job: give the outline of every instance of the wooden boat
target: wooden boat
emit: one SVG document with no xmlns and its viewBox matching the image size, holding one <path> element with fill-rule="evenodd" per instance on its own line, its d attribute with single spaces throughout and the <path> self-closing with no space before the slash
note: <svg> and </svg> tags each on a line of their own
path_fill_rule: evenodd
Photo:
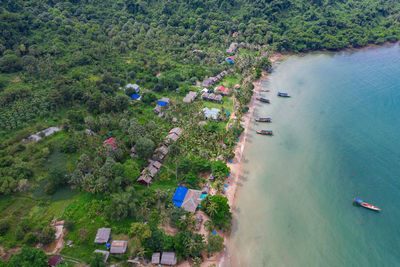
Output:
<svg viewBox="0 0 400 267">
<path fill-rule="evenodd" d="M 262 92 L 270 92 L 270 90 L 264 89 L 259 90 Z"/>
<path fill-rule="evenodd" d="M 258 100 L 265 103 L 270 103 L 270 100 L 262 97 L 257 97 L 259 98 L 255 98 Z"/>
<path fill-rule="evenodd" d="M 271 118 L 265 118 L 259 117 L 261 118 L 256 118 L 255 121 L 258 122 L 271 122 Z"/>
<path fill-rule="evenodd" d="M 356 199 L 355 197 L 353 201 L 363 207 L 369 209 L 376 211 L 381 211 L 381 209 L 376 206 L 374 206 L 363 201 L 357 198 Z"/>
<path fill-rule="evenodd" d="M 274 133 L 270 130 L 260 130 L 256 132 L 259 134 L 264 135 L 268 135 L 272 136 L 273 134 Z"/>
<path fill-rule="evenodd" d="M 281 97 L 289 97 L 291 96 L 287 93 L 278 92 L 278 94 L 277 95 Z"/>
</svg>

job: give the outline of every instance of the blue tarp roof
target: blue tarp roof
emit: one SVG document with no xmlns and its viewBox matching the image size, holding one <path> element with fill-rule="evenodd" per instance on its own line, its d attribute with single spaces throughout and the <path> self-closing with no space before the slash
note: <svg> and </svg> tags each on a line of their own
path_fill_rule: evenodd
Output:
<svg viewBox="0 0 400 267">
<path fill-rule="evenodd" d="M 131 99 L 132 100 L 136 100 L 140 98 L 140 95 L 136 94 L 132 94 Z"/>
<path fill-rule="evenodd" d="M 165 102 L 160 100 L 160 102 L 159 100 L 157 104 L 161 106 L 167 106 L 167 102 Z"/>
<path fill-rule="evenodd" d="M 186 194 L 188 190 L 188 189 L 182 186 L 178 187 L 172 199 L 176 207 L 181 207 L 182 204 Z"/>
</svg>

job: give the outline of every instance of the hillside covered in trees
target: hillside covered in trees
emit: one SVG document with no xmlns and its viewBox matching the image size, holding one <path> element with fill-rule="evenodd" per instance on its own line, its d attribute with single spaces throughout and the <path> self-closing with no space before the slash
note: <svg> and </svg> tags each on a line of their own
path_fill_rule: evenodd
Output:
<svg viewBox="0 0 400 267">
<path fill-rule="evenodd" d="M 225 181 L 231 172 L 225 163 L 234 158 L 235 142 L 243 130 L 240 120 L 252 95 L 253 81 L 272 66 L 267 58 L 274 52 L 299 52 L 321 49 L 335 50 L 400 40 L 400 2 L 395 0 L 178 0 L 174 1 L 96 0 L 2 0 L 0 6 L 0 255 L 6 261 L 14 249 L 26 246 L 22 251 L 27 254 L 16 256 L 2 266 L 15 266 L 26 257 L 38 254 L 41 260 L 46 256 L 29 248 L 41 244 L 50 252 L 55 230 L 49 225 L 52 219 L 63 220 L 67 231 L 65 239 L 74 245 L 63 247 L 62 256 L 96 265 L 99 261 L 91 252 L 102 247 L 92 243 L 99 227 L 110 227 L 114 237 L 129 240 L 127 255 L 111 257 L 110 262 L 119 262 L 135 256 L 149 258 L 154 251 L 175 251 L 179 260 L 191 259 L 197 264 L 206 255 L 223 249 L 220 235 L 203 235 L 196 231 L 194 214 L 173 206 L 172 197 L 178 185 L 200 190 L 210 182 L 214 195 L 203 199 L 201 209 L 207 220 L 204 225 L 208 232 L 230 230 L 231 214 L 223 194 Z M 222 96 L 220 103 L 198 99 L 189 104 L 182 101 L 190 90 L 201 95 L 203 79 L 220 76 L 219 80 L 207 87 L 211 90 L 216 86 L 225 86 L 231 92 Z M 137 180 L 142 175 L 148 175 L 149 160 L 160 157 L 155 150 L 163 145 L 169 148 L 151 184 L 142 186 Z M 205 121 L 203 109 L 220 109 L 218 118 Z M 155 115 L 154 108 L 162 97 L 169 99 L 168 107 Z M 175 127 L 183 130 L 175 142 L 165 141 Z M 226 50 L 234 42 L 239 47 L 229 54 Z M 139 93 L 126 84 L 140 85 Z M 141 101 L 132 101 L 131 96 L 138 93 Z M 225 60 L 228 56 L 234 56 L 234 65 Z M 43 131 L 51 126 L 54 131 Z M 112 138 L 112 144 L 104 143 Z M 214 180 L 209 182 L 210 173 Z"/>
</svg>

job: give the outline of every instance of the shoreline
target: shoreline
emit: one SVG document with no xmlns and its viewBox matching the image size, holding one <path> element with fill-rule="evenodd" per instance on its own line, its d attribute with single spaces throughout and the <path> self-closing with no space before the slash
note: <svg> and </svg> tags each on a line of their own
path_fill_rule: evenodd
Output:
<svg viewBox="0 0 400 267">
<path fill-rule="evenodd" d="M 255 109 L 257 96 L 261 93 L 262 85 L 262 81 L 268 77 L 268 72 L 263 71 L 261 77 L 253 82 L 254 88 L 252 97 L 248 105 L 249 109 L 248 112 L 243 115 L 241 119 L 244 130 L 240 137 L 234 152 L 235 156 L 231 163 L 227 163 L 227 165 L 231 170 L 231 177 L 225 181 L 229 185 L 224 196 L 228 198 L 228 203 L 231 207 L 232 216 L 235 216 L 235 210 L 236 196 L 239 178 L 242 168 L 242 161 L 248 133 Z M 225 249 L 209 258 L 205 258 L 205 259 L 201 266 L 208 267 L 214 263 L 217 267 L 222 267 L 227 261 L 229 267 L 229 255 L 227 245 L 230 239 L 231 231 L 224 233 L 218 231 L 224 239 Z M 273 64 L 282 59 L 284 55 L 276 52 L 270 59 Z"/>
<path fill-rule="evenodd" d="M 248 105 L 249 111 L 240 119 L 245 121 L 243 123 L 244 130 L 237 143 L 235 151 L 235 158 L 231 161 L 233 162 L 226 165 L 231 168 L 231 176 L 227 182 L 229 185 L 225 195 L 228 199 L 228 202 L 231 207 L 232 216 L 235 216 L 236 192 L 237 194 L 238 180 L 242 169 L 242 165 L 241 163 L 246 143 L 246 140 L 250 125 L 250 121 L 253 117 L 255 108 L 256 98 L 261 92 L 262 86 L 262 81 L 268 77 L 268 73 L 263 71 L 262 76 L 253 82 L 254 88 L 252 98 Z M 400 44 L 399 40 L 394 42 L 387 42 L 380 44 L 369 44 L 365 46 L 356 48 L 352 47 L 345 48 L 335 51 L 330 51 L 325 49 L 302 52 L 294 53 L 296 52 L 282 52 L 284 53 L 277 52 L 273 53 L 269 59 L 273 65 L 282 60 L 288 57 L 296 55 L 297 56 L 303 56 L 314 53 L 327 53 L 331 54 L 343 52 L 354 52 L 358 50 L 388 46 Z M 220 252 L 209 258 L 205 258 L 205 259 L 201 266 L 208 267 L 213 264 L 218 267 L 226 267 L 231 266 L 230 264 L 228 246 L 231 235 L 231 231 L 224 233 L 219 233 L 223 236 L 225 248 Z"/>
<path fill-rule="evenodd" d="M 224 196 L 228 198 L 228 203 L 231 208 L 232 216 L 235 216 L 235 208 L 236 198 L 239 176 L 242 170 L 242 161 L 246 143 L 247 136 L 249 131 L 251 120 L 253 117 L 256 105 L 256 99 L 261 92 L 262 86 L 262 81 L 268 77 L 268 73 L 263 70 L 261 77 L 253 82 L 254 88 L 252 98 L 248 104 L 249 110 L 242 116 L 241 121 L 244 120 L 243 125 L 244 130 L 240 137 L 234 152 L 235 156 L 231 163 L 227 163 L 227 165 L 231 170 L 231 176 L 227 181 L 228 187 Z M 231 235 L 231 231 L 224 233 L 220 233 L 223 238 L 225 247 L 221 252 L 214 254 L 214 256 L 205 259 L 201 266 L 208 267 L 214 263 L 217 267 L 230 266 L 228 247 Z M 269 59 L 273 65 L 274 64 L 287 57 L 293 54 L 278 53 L 274 53 Z"/>
<path fill-rule="evenodd" d="M 256 97 L 261 93 L 262 85 L 262 81 L 268 77 L 268 72 L 263 71 L 261 77 L 253 82 L 254 88 L 252 98 L 248 105 L 249 109 L 247 113 L 246 112 L 240 120 L 244 120 L 243 124 L 244 130 L 237 143 L 234 153 L 235 153 L 235 158 L 231 161 L 233 162 L 226 165 L 231 168 L 231 177 L 225 182 L 229 185 L 225 194 L 228 199 L 228 202 L 231 207 L 232 216 L 235 216 L 236 193 L 237 193 L 238 182 L 242 167 L 241 163 L 246 143 L 247 136 L 250 126 L 250 122 L 253 117 L 256 101 Z M 399 40 L 394 42 L 387 42 L 380 44 L 369 44 L 365 46 L 356 48 L 352 47 L 345 48 L 335 51 L 330 51 L 326 49 L 301 52 L 276 52 L 271 55 L 269 59 L 273 65 L 291 56 L 305 56 L 314 53 L 326 53 L 331 54 L 343 52 L 354 52 L 358 50 L 373 48 L 377 48 L 385 46 L 400 44 Z M 205 259 L 201 266 L 208 267 L 213 264 L 217 267 L 230 267 L 230 264 L 228 246 L 231 235 L 231 231 L 224 233 L 217 231 L 224 239 L 225 248 L 220 252 L 209 258 L 203 258 Z"/>
</svg>

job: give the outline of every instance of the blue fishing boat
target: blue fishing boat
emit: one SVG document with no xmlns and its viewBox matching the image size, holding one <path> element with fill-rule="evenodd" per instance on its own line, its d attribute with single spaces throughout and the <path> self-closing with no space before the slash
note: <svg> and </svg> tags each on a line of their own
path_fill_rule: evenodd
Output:
<svg viewBox="0 0 400 267">
<path fill-rule="evenodd" d="M 289 97 L 291 96 L 287 93 L 278 92 L 278 96 L 283 97 Z"/>
<path fill-rule="evenodd" d="M 365 202 L 360 199 L 356 198 L 355 197 L 353 201 L 363 207 L 366 208 L 376 211 L 381 211 L 381 209 L 376 206 L 374 206 Z"/>
</svg>

